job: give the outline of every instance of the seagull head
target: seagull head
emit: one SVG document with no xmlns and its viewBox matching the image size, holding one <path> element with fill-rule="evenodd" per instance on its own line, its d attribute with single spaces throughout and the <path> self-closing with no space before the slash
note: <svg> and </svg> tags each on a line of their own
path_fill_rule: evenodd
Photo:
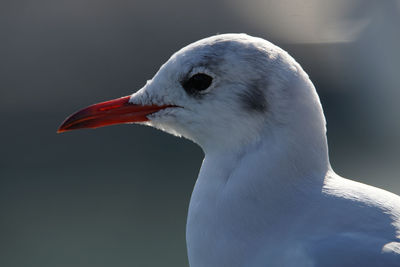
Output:
<svg viewBox="0 0 400 267">
<path fill-rule="evenodd" d="M 61 132 L 84 128 L 93 128 L 122 123 L 139 123 L 149 125 L 175 135 L 185 137 L 197 143 L 206 151 L 231 148 L 259 141 L 267 135 L 271 137 L 298 135 L 303 135 L 307 139 L 311 139 L 310 132 L 325 136 L 325 122 L 319 100 L 314 88 L 307 75 L 296 61 L 280 48 L 265 40 L 244 34 L 222 34 L 203 39 L 187 46 L 176 52 L 142 88 L 132 95 L 92 105 L 79 111 L 67 118 L 57 131 Z"/>
</svg>

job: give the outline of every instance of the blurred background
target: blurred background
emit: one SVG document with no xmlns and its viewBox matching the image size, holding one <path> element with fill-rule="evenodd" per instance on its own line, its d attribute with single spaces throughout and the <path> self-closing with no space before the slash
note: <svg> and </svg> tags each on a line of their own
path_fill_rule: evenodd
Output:
<svg viewBox="0 0 400 267">
<path fill-rule="evenodd" d="M 187 266 L 185 238 L 186 213 L 190 196 L 203 156 L 201 149 L 192 143 L 143 126 L 126 125 L 79 131 L 56 135 L 56 129 L 68 114 L 90 104 L 130 94 L 143 86 L 174 51 L 196 40 L 219 33 L 244 32 L 267 39 L 286 49 L 303 67 L 316 85 L 327 117 L 331 164 L 338 174 L 400 194 L 400 89 L 400 1 L 348 0 L 325 1 L 315 0 L 250 0 L 246 1 L 234 0 L 173 1 L 136 0 L 1 0 L 0 5 L 0 130 L 0 266 L 10 267 L 119 266 Z"/>
</svg>

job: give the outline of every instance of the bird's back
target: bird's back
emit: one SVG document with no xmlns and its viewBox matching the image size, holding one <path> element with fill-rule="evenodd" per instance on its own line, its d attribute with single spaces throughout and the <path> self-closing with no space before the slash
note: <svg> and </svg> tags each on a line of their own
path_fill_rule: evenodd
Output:
<svg viewBox="0 0 400 267">
<path fill-rule="evenodd" d="M 319 220 L 318 224 L 313 224 L 315 229 L 308 229 L 311 231 L 308 240 L 304 245 L 305 251 L 313 260 L 314 266 L 400 266 L 400 197 L 384 190 L 346 179 L 330 173 L 326 178 L 321 193 L 321 203 L 318 204 L 313 217 Z"/>
</svg>

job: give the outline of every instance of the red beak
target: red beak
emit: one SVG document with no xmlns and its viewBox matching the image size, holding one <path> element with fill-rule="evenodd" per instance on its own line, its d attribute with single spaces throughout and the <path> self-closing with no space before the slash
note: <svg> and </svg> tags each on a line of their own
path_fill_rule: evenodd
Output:
<svg viewBox="0 0 400 267">
<path fill-rule="evenodd" d="M 86 128 L 95 128 L 117 124 L 140 122 L 148 121 L 147 115 L 154 113 L 162 109 L 176 106 L 170 105 L 165 105 L 161 106 L 153 105 L 145 106 L 129 103 L 130 96 L 124 97 L 96 104 L 89 106 L 71 115 L 62 123 L 57 132 L 60 133 L 67 131 Z"/>
</svg>

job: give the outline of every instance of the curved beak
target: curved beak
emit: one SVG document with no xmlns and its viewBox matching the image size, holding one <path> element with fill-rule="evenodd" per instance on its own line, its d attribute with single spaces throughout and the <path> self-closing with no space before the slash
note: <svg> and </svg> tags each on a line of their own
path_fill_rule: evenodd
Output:
<svg viewBox="0 0 400 267">
<path fill-rule="evenodd" d="M 140 105 L 129 103 L 130 96 L 120 98 L 95 104 L 87 107 L 71 115 L 62 123 L 57 132 L 60 133 L 72 130 L 88 128 L 95 128 L 117 124 L 140 122 L 144 122 L 149 120 L 146 116 L 169 107 L 175 107 L 172 105 L 165 105 L 161 106 L 153 105 Z"/>
</svg>

